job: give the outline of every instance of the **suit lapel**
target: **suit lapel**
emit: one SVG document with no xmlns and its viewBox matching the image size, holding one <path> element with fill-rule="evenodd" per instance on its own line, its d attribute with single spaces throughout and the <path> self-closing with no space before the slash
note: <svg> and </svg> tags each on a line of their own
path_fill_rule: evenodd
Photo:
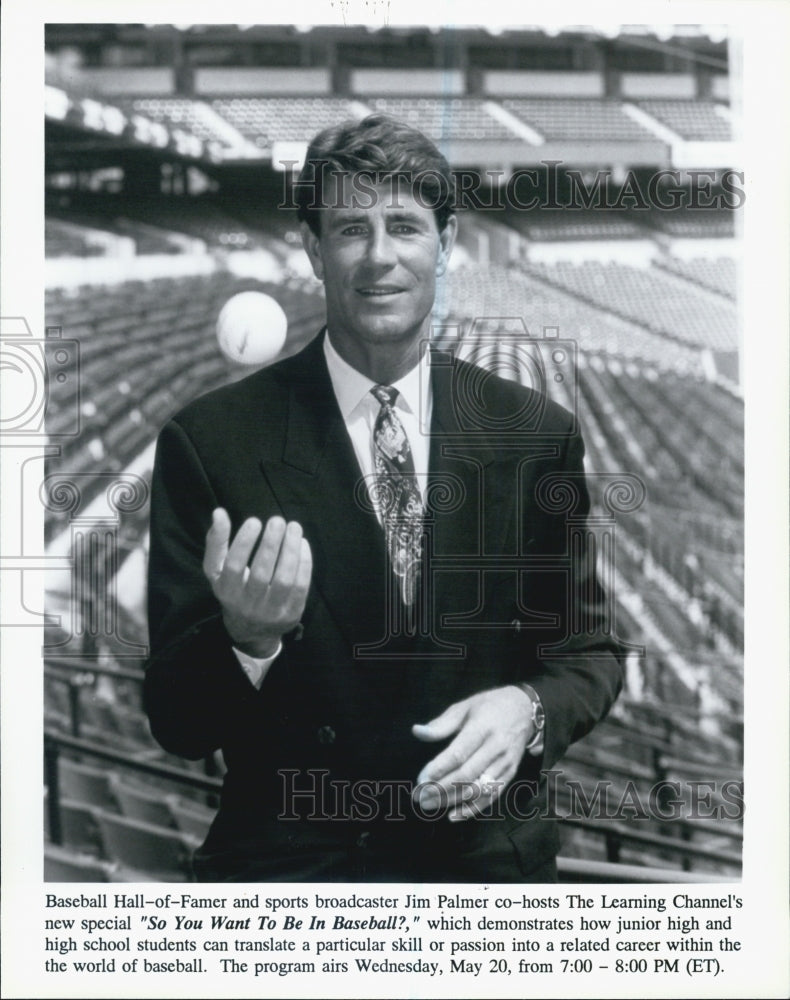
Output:
<svg viewBox="0 0 790 1000">
<path fill-rule="evenodd" d="M 446 615 L 479 616 L 486 589 L 482 571 L 475 566 L 476 558 L 516 555 L 513 518 L 517 455 L 496 454 L 490 431 L 470 429 L 462 411 L 464 366 L 438 352 L 432 356 L 431 371 L 433 399 L 423 574 L 423 636 L 417 647 L 399 640 L 376 647 L 393 630 L 391 580 L 382 527 L 366 500 L 358 463 L 332 388 L 319 335 L 304 351 L 284 363 L 279 374 L 286 388 L 287 406 L 284 435 L 273 434 L 260 464 L 285 517 L 300 521 L 314 553 L 314 583 L 350 646 L 367 646 L 359 662 L 402 656 L 407 647 L 411 655 L 457 658 L 461 649 L 436 640 L 439 631 L 452 640 L 441 622 Z"/>
<path fill-rule="evenodd" d="M 441 616 L 469 611 L 478 606 L 483 596 L 482 580 L 474 565 L 481 556 L 495 556 L 501 553 L 509 523 L 504 508 L 512 492 L 504 476 L 497 473 L 497 461 L 489 434 L 484 431 L 475 433 L 464 427 L 462 411 L 463 389 L 459 383 L 463 370 L 445 356 L 435 354 L 432 368 L 433 376 L 434 410 L 432 424 L 428 524 L 430 539 L 428 567 L 432 585 L 436 625 L 441 626 Z"/>
<path fill-rule="evenodd" d="M 494 460 L 494 452 L 487 433 L 472 433 L 462 425 L 463 390 L 459 391 L 458 367 L 451 358 L 435 353 L 432 360 L 432 380 L 434 404 L 430 458 L 429 508 L 436 526 L 437 545 L 441 540 L 440 550 L 448 555 L 465 553 L 481 555 L 493 542 L 489 526 L 494 527 L 493 519 L 481 517 L 489 485 L 485 470 Z M 452 500 L 445 499 L 445 490 L 453 495 Z"/>
<path fill-rule="evenodd" d="M 505 406 L 498 424 L 494 400 L 489 400 L 492 409 L 486 409 L 483 386 L 486 376 L 476 369 L 442 355 L 435 355 L 433 370 L 434 412 L 431 451 L 431 487 L 441 499 L 445 483 L 448 492 L 456 491 L 460 502 L 434 506 L 429 528 L 432 534 L 429 557 L 429 574 L 432 598 L 432 619 L 438 627 L 451 626 L 445 637 L 453 638 L 453 627 L 480 627 L 492 623 L 484 604 L 496 583 L 506 583 L 516 594 L 519 557 L 525 554 L 530 540 L 521 536 L 529 524 L 516 516 L 533 503 L 534 469 L 539 460 L 556 454 L 557 444 L 531 429 L 512 430 L 512 415 Z M 532 420 L 538 422 L 541 409 L 535 405 Z"/>
<path fill-rule="evenodd" d="M 265 454 L 262 469 L 286 517 L 300 521 L 312 548 L 314 564 L 313 582 L 349 643 L 374 641 L 382 636 L 387 566 L 384 536 L 374 512 L 364 503 L 365 493 L 358 485 L 361 473 L 331 385 L 319 336 L 304 352 L 290 360 L 282 372 L 288 386 L 285 438 L 281 454 Z"/>
</svg>

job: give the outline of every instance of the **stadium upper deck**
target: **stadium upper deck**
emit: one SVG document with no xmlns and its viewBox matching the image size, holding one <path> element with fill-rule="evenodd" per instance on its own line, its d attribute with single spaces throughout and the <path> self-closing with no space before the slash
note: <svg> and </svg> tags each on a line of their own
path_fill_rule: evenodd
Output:
<svg viewBox="0 0 790 1000">
<path fill-rule="evenodd" d="M 47 26 L 49 125 L 84 126 L 86 114 L 95 129 L 106 118 L 117 141 L 145 134 L 144 118 L 182 134 L 181 146 L 200 158 L 234 162 L 272 159 L 278 143 L 305 143 L 319 126 L 378 110 L 419 124 L 433 138 L 447 144 L 457 165 L 506 165 L 558 156 L 574 162 L 666 165 L 683 156 L 688 142 L 729 142 L 727 41 L 697 27 L 678 28 L 670 42 L 647 29 L 624 28 L 618 37 L 604 37 L 593 27 L 554 33 L 528 29 L 491 33 L 483 28 L 431 31 L 427 28 L 355 29 L 261 27 L 242 30 L 233 26 L 52 25 Z M 711 165 L 727 165 L 718 157 Z"/>
</svg>

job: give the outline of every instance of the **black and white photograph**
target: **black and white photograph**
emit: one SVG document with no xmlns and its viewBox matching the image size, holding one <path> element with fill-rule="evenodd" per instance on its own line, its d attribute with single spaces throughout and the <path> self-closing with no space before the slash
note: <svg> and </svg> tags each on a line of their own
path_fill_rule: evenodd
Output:
<svg viewBox="0 0 790 1000">
<path fill-rule="evenodd" d="M 170 880 L 197 877 L 246 881 L 551 881 L 558 848 L 553 812 L 561 821 L 560 878 L 647 881 L 737 877 L 742 833 L 743 403 L 739 377 L 738 278 L 744 198 L 728 39 L 698 26 L 661 40 L 648 30 L 621 33 L 402 29 L 50 24 L 46 31 L 46 325 L 55 353 L 75 347 L 46 418 L 58 451 L 46 460 L 47 548 L 72 565 L 52 578 L 47 608 L 62 624 L 45 631 L 45 711 L 49 768 L 47 868 L 54 880 L 128 870 Z"/>
<path fill-rule="evenodd" d="M 25 100 L 43 149 L 30 210 L 41 222 L 30 249 L 2 246 L 40 270 L 40 309 L 25 313 L 3 288 L 4 455 L 3 638 L 34 637 L 36 766 L 5 747 L 6 764 L 25 768 L 38 819 L 14 835 L 39 867 L 46 909 L 35 916 L 44 954 L 29 982 L 84 974 L 85 995 L 135 995 L 132 974 L 171 974 L 172 996 L 209 996 L 224 981 L 233 995 L 270 995 L 285 982 L 300 995 L 339 995 L 344 973 L 364 974 L 365 989 L 425 995 L 559 995 L 572 981 L 583 996 L 617 972 L 613 995 L 704 995 L 723 987 L 760 907 L 748 883 L 749 809 L 766 810 L 762 784 L 743 779 L 750 757 L 749 693 L 759 670 L 786 708 L 786 661 L 767 662 L 750 614 L 786 616 L 784 570 L 748 601 L 750 519 L 775 480 L 749 488 L 772 452 L 748 451 L 754 366 L 782 366 L 774 316 L 755 314 L 750 126 L 745 110 L 745 28 L 724 18 L 612 24 L 419 24 L 378 1 L 356 16 L 348 3 L 303 23 L 193 23 L 44 18 L 40 33 L 41 100 Z M 779 833 L 765 841 L 765 862 L 786 882 L 786 859 L 770 856 L 787 837 L 785 762 L 770 761 Z M 766 269 L 787 255 L 785 224 Z M 773 453 L 785 468 L 781 429 Z"/>
</svg>

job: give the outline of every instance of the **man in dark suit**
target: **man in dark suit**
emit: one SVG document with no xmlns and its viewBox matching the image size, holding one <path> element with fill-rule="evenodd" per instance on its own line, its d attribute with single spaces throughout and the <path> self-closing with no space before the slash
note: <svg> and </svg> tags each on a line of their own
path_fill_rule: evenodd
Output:
<svg viewBox="0 0 790 1000">
<path fill-rule="evenodd" d="M 167 750 L 195 759 L 221 748 L 227 768 L 219 814 L 194 863 L 199 879 L 252 881 L 553 881 L 558 843 L 554 821 L 546 817 L 542 773 L 606 713 L 622 684 L 619 651 L 605 619 L 604 599 L 582 531 L 571 546 L 565 517 L 541 496 L 541 485 L 566 481 L 578 493 L 577 517 L 590 505 L 582 475 L 583 446 L 572 416 L 544 396 L 427 348 L 437 278 L 444 274 L 457 231 L 447 162 L 420 132 L 377 115 L 360 122 L 323 131 L 311 144 L 297 193 L 305 250 L 326 291 L 327 327 L 303 352 L 190 404 L 165 427 L 159 439 L 152 491 L 149 609 L 152 654 L 146 674 L 145 697 L 153 732 Z"/>
</svg>

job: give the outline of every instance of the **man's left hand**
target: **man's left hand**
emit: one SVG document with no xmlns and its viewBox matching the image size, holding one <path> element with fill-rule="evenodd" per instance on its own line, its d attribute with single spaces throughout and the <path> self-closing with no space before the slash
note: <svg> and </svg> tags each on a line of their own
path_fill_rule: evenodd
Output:
<svg viewBox="0 0 790 1000">
<path fill-rule="evenodd" d="M 454 704 L 430 722 L 412 726 L 413 736 L 424 741 L 440 741 L 457 734 L 451 743 L 422 769 L 418 777 L 415 797 L 420 806 L 426 810 L 435 809 L 442 801 L 448 805 L 450 821 L 466 819 L 479 814 L 492 803 L 515 774 L 527 744 L 533 735 L 529 696 L 519 687 L 512 685 L 481 692 Z M 428 787 L 419 787 L 428 782 Z"/>
</svg>

